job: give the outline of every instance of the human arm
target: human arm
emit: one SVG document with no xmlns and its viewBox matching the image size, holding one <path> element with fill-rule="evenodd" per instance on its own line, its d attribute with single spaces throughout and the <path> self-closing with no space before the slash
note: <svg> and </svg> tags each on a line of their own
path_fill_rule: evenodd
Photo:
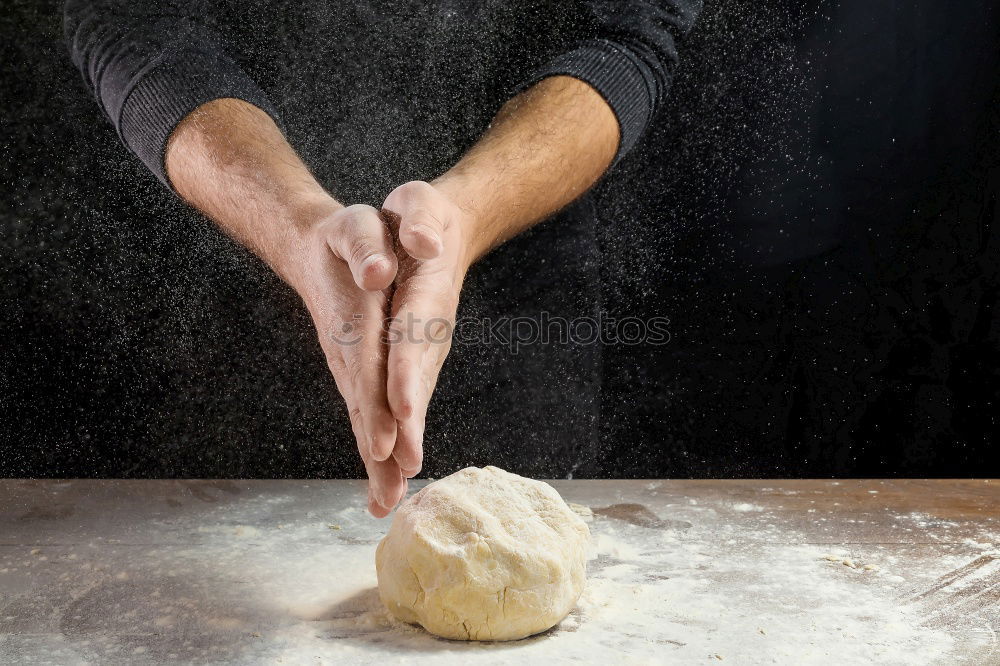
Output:
<svg viewBox="0 0 1000 666">
<path fill-rule="evenodd" d="M 397 447 L 420 452 L 427 407 L 441 368 L 450 348 L 450 328 L 431 324 L 443 320 L 453 324 L 464 277 L 472 263 L 491 248 L 572 202 L 598 179 L 613 159 L 618 141 L 618 125 L 609 107 L 591 87 L 571 77 L 549 77 L 506 104 L 481 140 L 448 172 L 430 183 L 416 181 L 399 186 L 387 197 L 382 210 L 399 225 L 397 250 L 399 269 L 391 309 L 388 373 L 388 399 L 398 422 Z"/>
<path fill-rule="evenodd" d="M 391 310 L 396 331 L 391 337 L 388 372 L 390 404 L 399 423 L 397 444 L 419 451 L 427 407 L 440 370 L 450 348 L 449 335 L 431 343 L 403 327 L 440 318 L 453 322 L 464 277 L 471 264 L 490 249 L 557 211 L 591 188 L 612 163 L 636 145 L 666 96 L 677 60 L 676 39 L 689 29 L 701 4 L 696 0 L 626 1 L 593 0 L 583 3 L 589 11 L 575 42 L 533 74 L 523 87 L 524 91 L 506 104 L 481 139 L 452 169 L 430 183 L 407 183 L 390 194 L 383 205 L 398 222 L 400 272 Z"/>
<path fill-rule="evenodd" d="M 386 227 L 376 209 L 361 205 L 344 206 L 323 191 L 267 113 L 241 100 L 223 99 L 209 102 L 184 118 L 169 138 L 165 162 L 169 181 L 181 197 L 213 220 L 222 229 L 254 251 L 300 294 L 313 319 L 328 366 L 347 406 L 351 424 L 369 479 L 369 509 L 375 516 L 385 516 L 405 493 L 406 479 L 417 473 L 408 469 L 407 448 L 398 447 L 394 457 L 373 459 L 373 452 L 394 452 L 397 425 L 388 407 L 386 392 L 386 350 L 383 333 L 388 288 L 396 274 L 396 259 Z"/>
<path fill-rule="evenodd" d="M 373 209 L 355 206 L 345 208 L 323 190 L 285 140 L 274 119 L 278 116 L 264 93 L 240 66 L 220 32 L 213 27 L 208 3 L 174 1 L 147 5 L 117 0 L 71 1 L 65 7 L 65 32 L 72 57 L 88 86 L 125 144 L 166 185 L 255 252 L 300 293 L 314 319 L 327 362 L 346 401 L 360 451 L 371 480 L 368 507 L 383 516 L 405 491 L 405 477 L 396 460 L 373 462 L 371 449 L 393 449 L 396 427 L 385 398 L 385 347 L 380 338 L 386 305 L 383 291 L 395 275 L 395 257 L 380 218 Z M 355 328 L 349 340 L 344 337 L 344 325 Z"/>
</svg>

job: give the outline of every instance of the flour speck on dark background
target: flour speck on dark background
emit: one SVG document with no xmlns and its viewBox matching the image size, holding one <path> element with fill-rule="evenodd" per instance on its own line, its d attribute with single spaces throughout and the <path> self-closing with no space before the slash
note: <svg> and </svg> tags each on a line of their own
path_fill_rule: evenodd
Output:
<svg viewBox="0 0 1000 666">
<path fill-rule="evenodd" d="M 438 477 L 466 464 L 492 464 L 534 476 L 995 476 L 985 464 L 997 431 L 1000 353 L 998 195 L 1000 191 L 1000 10 L 985 0 L 969 0 L 958 9 L 941 3 L 763 2 L 710 2 L 681 48 L 681 65 L 666 108 L 645 142 L 597 187 L 601 307 L 612 316 L 669 317 L 669 345 L 607 345 L 599 353 L 600 404 L 587 414 L 562 411 L 549 386 L 526 391 L 524 412 L 490 431 L 477 409 L 495 379 L 459 358 L 446 370 L 428 429 L 426 474 Z M 362 474 L 344 412 L 307 315 L 296 296 L 255 258 L 173 197 L 123 148 L 68 58 L 57 3 L 16 1 L 0 11 L 1 127 L 0 272 L 0 476 L 356 477 Z M 290 26 L 264 11 L 243 28 L 276 52 L 300 53 L 252 72 L 272 92 L 290 142 L 339 199 L 376 205 L 398 183 L 440 174 L 481 134 L 514 82 L 494 79 L 511 31 L 531 31 L 530 17 L 497 0 L 474 22 L 461 15 L 461 4 L 441 0 L 366 13 L 364 3 L 312 2 Z M 597 433 L 594 446 L 545 450 L 542 421 Z M 489 294 L 472 281 L 465 312 L 484 312 Z M 344 24 L 356 27 L 349 45 L 330 37 Z M 502 256 L 517 266 L 516 244 Z M 400 81 L 422 89 L 419 100 Z"/>
</svg>

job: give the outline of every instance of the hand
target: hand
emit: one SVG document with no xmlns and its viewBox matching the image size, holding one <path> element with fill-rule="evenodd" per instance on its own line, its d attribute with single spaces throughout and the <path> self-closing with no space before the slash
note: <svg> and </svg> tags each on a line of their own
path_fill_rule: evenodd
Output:
<svg viewBox="0 0 1000 666">
<path fill-rule="evenodd" d="M 171 135 L 164 158 L 168 179 L 181 196 L 262 257 L 301 294 L 313 317 L 331 370 L 346 401 L 359 448 L 369 475 L 369 510 L 384 517 L 405 493 L 407 478 L 419 472 L 425 411 L 449 347 L 458 297 L 467 268 L 475 258 L 569 203 L 592 185 L 612 161 L 620 139 L 616 115 L 596 90 L 573 77 L 557 76 L 543 80 L 505 105 L 487 132 L 449 172 L 432 183 L 410 182 L 394 190 L 383 204 L 398 226 L 398 265 L 385 229 L 375 210 L 364 206 L 341 207 L 321 188 L 267 113 L 242 100 L 220 99 L 205 104 L 186 116 Z M 381 339 L 387 294 L 395 276 L 396 290 L 390 307 L 398 326 L 389 332 L 395 337 L 409 314 L 412 338 L 392 339 L 388 350 Z M 344 346 L 345 325 L 352 336 Z"/>
<path fill-rule="evenodd" d="M 459 296 L 465 275 L 471 262 L 466 241 L 471 219 L 442 189 L 426 182 L 414 181 L 397 187 L 385 200 L 382 212 L 396 229 L 399 242 L 396 249 L 399 264 L 390 310 L 391 317 L 388 335 L 387 398 L 398 425 L 392 458 L 407 475 L 417 474 L 422 464 L 422 441 L 427 408 L 441 368 L 450 348 Z"/>
<path fill-rule="evenodd" d="M 369 478 L 368 509 L 375 517 L 385 517 L 405 494 L 407 478 L 417 474 L 412 468 L 402 469 L 392 455 L 397 436 L 396 420 L 390 410 L 386 392 L 386 366 L 387 352 L 384 335 L 388 288 L 396 275 L 397 263 L 388 230 L 378 212 L 369 206 L 357 205 L 342 207 L 331 199 L 331 205 L 300 231 L 282 263 L 289 280 L 302 297 L 314 321 L 329 368 L 346 403 L 357 444 Z"/>
</svg>

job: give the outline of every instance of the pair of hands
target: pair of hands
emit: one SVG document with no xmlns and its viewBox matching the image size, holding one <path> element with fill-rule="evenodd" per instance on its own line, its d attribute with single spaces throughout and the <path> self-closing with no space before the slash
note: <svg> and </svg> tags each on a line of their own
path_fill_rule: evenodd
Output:
<svg viewBox="0 0 1000 666">
<path fill-rule="evenodd" d="M 407 483 L 422 467 L 422 442 L 427 406 L 448 351 L 462 282 L 471 262 L 466 242 L 472 217 L 456 204 L 441 187 L 417 180 L 400 186 L 387 196 L 381 211 L 360 204 L 343 207 L 330 200 L 333 206 L 301 229 L 286 271 L 312 316 L 330 370 L 349 411 L 351 425 L 369 478 L 368 510 L 377 517 L 385 517 L 406 493 Z"/>
<path fill-rule="evenodd" d="M 359 449 L 369 477 L 369 508 L 375 516 L 386 516 L 406 492 L 407 481 L 421 470 L 424 422 L 430 397 L 450 345 L 459 295 L 467 269 L 475 258 L 565 206 L 591 187 L 609 166 L 620 144 L 619 120 L 602 95 L 585 82 L 569 76 L 552 76 L 541 81 L 505 104 L 481 138 L 453 167 L 435 181 L 405 183 L 388 195 L 380 210 L 365 205 L 341 206 L 318 184 L 267 113 L 242 99 L 220 98 L 204 104 L 181 120 L 168 140 L 164 162 L 166 176 L 179 195 L 260 256 L 300 294 L 313 317 L 329 367 L 346 402 Z"/>
</svg>

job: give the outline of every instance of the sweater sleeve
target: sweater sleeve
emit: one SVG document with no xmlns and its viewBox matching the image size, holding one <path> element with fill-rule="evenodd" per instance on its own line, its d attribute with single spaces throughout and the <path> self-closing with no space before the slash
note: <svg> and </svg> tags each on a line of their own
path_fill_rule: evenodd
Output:
<svg viewBox="0 0 1000 666">
<path fill-rule="evenodd" d="M 84 81 L 111 122 L 123 143 L 169 188 L 164 162 L 166 145 L 172 131 L 185 116 L 204 103 L 221 98 L 238 98 L 255 105 L 277 119 L 277 114 L 265 94 L 227 51 L 225 41 L 208 21 L 211 12 L 204 2 L 175 0 L 168 2 L 143 3 L 132 0 L 68 0 L 64 12 L 64 31 L 73 61 L 82 73 Z"/>
<path fill-rule="evenodd" d="M 620 141 L 615 163 L 633 148 L 645 132 L 652 118 L 666 98 L 678 60 L 676 41 L 690 30 L 702 6 L 702 0 L 584 0 L 584 13 L 569 47 L 543 65 L 522 85 L 522 89 L 546 77 L 557 75 L 568 75 L 586 82 L 601 94 L 615 113 L 620 127 Z"/>
</svg>

